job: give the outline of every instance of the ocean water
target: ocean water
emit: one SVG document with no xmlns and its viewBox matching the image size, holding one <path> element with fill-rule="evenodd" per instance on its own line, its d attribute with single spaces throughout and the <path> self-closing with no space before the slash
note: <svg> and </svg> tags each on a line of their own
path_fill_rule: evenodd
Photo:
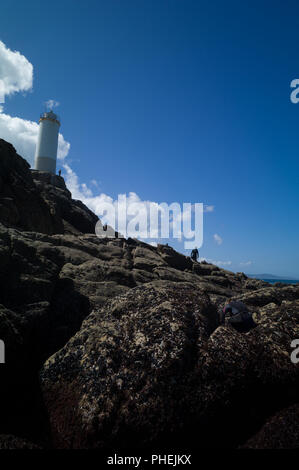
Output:
<svg viewBox="0 0 299 470">
<path fill-rule="evenodd" d="M 299 281 L 297 280 L 292 280 L 280 279 L 282 280 L 278 279 L 262 279 L 262 280 L 272 284 L 276 283 L 291 284 L 295 284 L 299 283 Z"/>
</svg>

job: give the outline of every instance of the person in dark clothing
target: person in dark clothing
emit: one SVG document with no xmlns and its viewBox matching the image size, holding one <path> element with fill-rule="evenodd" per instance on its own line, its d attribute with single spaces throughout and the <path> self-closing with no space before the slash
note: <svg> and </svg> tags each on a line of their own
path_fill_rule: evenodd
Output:
<svg viewBox="0 0 299 470">
<path fill-rule="evenodd" d="M 191 255 L 190 255 L 192 260 L 195 261 L 197 261 L 199 256 L 199 253 L 197 248 L 195 248 L 191 251 Z"/>
<path fill-rule="evenodd" d="M 243 302 L 239 301 L 230 301 L 223 309 L 220 315 L 220 324 L 229 324 L 237 330 L 241 332 L 246 332 L 253 328 L 257 326 L 252 317 L 252 313 L 248 311 L 247 306 Z"/>
<path fill-rule="evenodd" d="M 59 176 L 61 176 L 61 170 L 59 170 L 58 173 Z"/>
</svg>

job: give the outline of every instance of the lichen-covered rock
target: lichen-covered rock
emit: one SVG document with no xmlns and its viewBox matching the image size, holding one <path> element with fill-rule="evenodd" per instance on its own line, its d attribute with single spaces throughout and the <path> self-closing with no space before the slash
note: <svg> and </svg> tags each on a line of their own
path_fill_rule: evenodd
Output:
<svg viewBox="0 0 299 470">
<path fill-rule="evenodd" d="M 101 310 L 93 312 L 83 324 L 79 333 L 61 350 L 46 362 L 41 375 L 44 398 L 50 417 L 53 438 L 57 447 L 103 447 L 115 444 L 119 447 L 156 441 L 164 433 L 171 432 L 183 424 L 181 420 L 184 413 L 190 414 L 191 410 L 185 409 L 192 389 L 192 377 L 198 338 L 203 342 L 216 325 L 216 313 L 204 292 L 187 284 L 173 284 L 155 281 L 151 284 L 133 289 L 112 301 Z"/>
<path fill-rule="evenodd" d="M 298 299 L 299 293 L 299 283 L 294 285 L 285 285 L 281 288 L 270 286 L 259 289 L 242 294 L 239 293 L 238 298 L 240 300 L 246 304 L 255 307 L 262 307 L 270 303 L 281 304 L 283 300 L 293 300 Z M 246 290 L 246 284 L 245 287 Z"/>
<path fill-rule="evenodd" d="M 80 331 L 58 352 L 45 363 L 41 373 L 42 389 L 51 424 L 52 436 L 57 447 L 68 448 L 101 448 L 116 445 L 119 449 L 131 445 L 143 447 L 159 442 L 161 446 L 179 441 L 182 446 L 193 445 L 209 446 L 214 438 L 214 445 L 236 446 L 246 440 L 249 433 L 256 429 L 269 413 L 295 398 L 298 387 L 299 370 L 290 360 L 291 340 L 299 334 L 296 319 L 299 307 L 298 302 L 291 302 L 278 306 L 274 304 L 264 309 L 257 327 L 243 335 L 231 327 L 217 326 L 217 312 L 202 289 L 196 288 L 190 283 L 172 283 L 168 281 L 155 281 L 144 286 L 135 288 L 116 298 L 103 308 L 95 311 L 85 320 Z M 225 430 L 229 426 L 229 435 Z"/>
</svg>

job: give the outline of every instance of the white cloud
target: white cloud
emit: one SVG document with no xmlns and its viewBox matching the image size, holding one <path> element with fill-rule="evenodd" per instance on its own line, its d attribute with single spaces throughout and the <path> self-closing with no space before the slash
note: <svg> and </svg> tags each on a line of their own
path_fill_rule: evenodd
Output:
<svg viewBox="0 0 299 470">
<path fill-rule="evenodd" d="M 33 66 L 20 52 L 11 50 L 0 40 L 0 96 L 0 102 L 5 102 L 5 97 L 21 91 L 25 92 L 32 89 L 33 77 Z"/>
<path fill-rule="evenodd" d="M 91 190 L 85 183 L 81 184 L 77 175 L 66 162 L 63 166 L 66 172 L 65 178 L 66 184 L 68 188 L 71 192 L 74 199 L 79 199 L 91 209 L 94 213 L 99 214 L 101 213 L 103 205 L 107 202 L 110 203 L 117 203 L 111 197 L 103 193 L 98 195 L 94 196 Z"/>
<path fill-rule="evenodd" d="M 103 208 L 106 203 L 113 204 L 117 209 L 118 199 L 115 200 L 111 197 L 103 193 L 97 194 L 99 195 L 94 195 L 93 191 L 84 183 L 80 183 L 78 176 L 66 162 L 63 166 L 66 172 L 65 179 L 67 187 L 71 192 L 74 199 L 79 199 L 91 209 L 94 213 L 98 214 L 102 214 Z M 147 206 L 152 202 L 150 201 L 142 201 L 140 197 L 134 192 L 129 192 L 129 195 L 124 194 L 120 196 L 125 198 L 127 206 L 129 206 L 133 209 L 138 207 L 138 210 L 147 210 Z M 144 205 L 142 208 L 140 204 Z M 139 204 L 140 206 L 135 206 Z M 94 183 L 94 180 L 91 182 Z"/>
<path fill-rule="evenodd" d="M 216 261 L 211 259 L 207 259 L 207 258 L 202 257 L 201 256 L 200 261 L 206 261 L 210 263 L 215 265 L 224 267 L 225 266 L 230 266 L 232 263 L 232 261 Z"/>
<path fill-rule="evenodd" d="M 91 180 L 91 184 L 97 188 L 99 187 L 99 182 L 98 184 L 97 180 L 93 179 Z"/>
<path fill-rule="evenodd" d="M 245 262 L 240 262 L 240 265 L 243 266 L 250 266 L 252 263 L 252 261 L 247 261 Z"/>
<path fill-rule="evenodd" d="M 202 228 L 200 216 L 197 213 L 199 208 L 195 208 L 195 230 L 190 229 L 188 222 L 191 222 L 192 216 L 192 209 L 191 204 L 187 205 L 182 205 L 178 203 L 167 204 L 146 200 L 142 200 L 134 191 L 127 194 L 119 194 L 116 200 L 104 193 L 94 194 L 93 191 L 98 189 L 80 182 L 78 176 L 66 162 L 63 166 L 66 172 L 65 178 L 66 184 L 74 199 L 79 199 L 96 214 L 100 217 L 103 224 L 106 224 L 123 234 L 135 238 L 140 238 L 149 243 L 154 240 L 164 242 L 171 239 L 174 240 L 195 243 L 198 247 L 202 244 L 200 236 Z M 91 185 L 95 186 L 95 181 L 91 180 Z"/>
<path fill-rule="evenodd" d="M 215 207 L 214 205 L 204 205 L 204 212 L 213 212 Z"/>
<path fill-rule="evenodd" d="M 71 191 L 73 198 L 80 200 L 96 214 L 101 217 L 102 222 L 112 226 L 117 230 L 117 223 L 122 215 L 127 214 L 127 220 L 128 224 L 138 213 L 138 220 L 144 221 L 140 230 L 140 237 L 148 241 L 161 238 L 161 219 L 153 217 L 151 221 L 149 215 L 152 209 L 160 210 L 162 215 L 164 213 L 167 218 L 169 227 L 169 238 L 172 238 L 173 221 L 172 212 L 168 213 L 167 209 L 155 202 L 141 199 L 135 192 L 129 192 L 129 194 L 124 194 L 118 195 L 118 199 L 114 199 L 106 194 L 102 193 L 98 194 L 94 194 L 92 189 L 85 184 L 80 183 L 78 176 L 66 162 L 63 166 L 66 172 L 65 179 L 67 187 Z M 115 217 L 114 223 L 101 216 L 107 207 L 107 203 L 113 205 Z M 186 218 L 188 212 L 182 212 L 182 218 Z M 93 180 L 91 184 L 97 188 Z M 181 230 L 178 235 L 182 235 Z M 168 214 L 170 217 L 168 220 Z"/>
<path fill-rule="evenodd" d="M 96 195 L 94 195 L 92 190 L 84 183 L 80 183 L 77 175 L 67 163 L 63 165 L 66 172 L 65 179 L 67 187 L 71 192 L 74 199 L 79 199 L 96 214 L 101 217 L 102 222 L 106 223 L 116 229 L 117 229 L 117 221 L 119 221 L 118 212 L 119 197 L 123 198 L 121 203 L 127 205 L 123 207 L 123 213 L 129 213 L 134 214 L 134 210 L 137 210 L 139 214 L 146 214 L 145 220 L 147 221 L 147 214 L 146 212 L 150 201 L 142 201 L 136 193 L 132 192 L 128 194 L 119 195 L 118 199 L 115 200 L 111 197 L 103 193 Z M 108 219 L 102 216 L 107 204 L 112 205 L 114 208 L 115 217 L 114 221 Z M 143 231 L 141 228 L 141 237 L 145 240 L 148 236 L 148 227 L 146 221 L 146 224 Z M 156 232 L 158 236 L 158 227 L 156 227 Z"/>
<path fill-rule="evenodd" d="M 222 238 L 217 234 L 214 234 L 213 237 L 215 242 L 219 245 L 221 245 L 223 242 Z"/>
<path fill-rule="evenodd" d="M 52 109 L 53 109 L 59 106 L 61 104 L 58 101 L 51 99 L 47 101 L 46 100 L 45 104 L 47 108 Z"/>
<path fill-rule="evenodd" d="M 232 263 L 232 261 L 214 261 L 215 264 L 219 266 L 230 266 Z"/>
<path fill-rule="evenodd" d="M 4 43 L 0 40 L 0 96 L 2 91 L 3 97 L 2 104 L 6 97 L 16 92 L 22 92 L 31 90 L 33 81 L 33 65 L 19 52 L 8 49 Z M 8 115 L 3 112 L 3 106 L 0 105 L 0 138 L 1 138 L 13 144 L 19 154 L 29 162 L 32 167 L 34 163 L 34 156 L 38 133 L 38 124 L 35 122 Z M 58 147 L 58 159 L 63 160 L 68 154 L 70 149 L 70 145 L 64 138 L 62 134 L 59 134 Z M 59 104 L 53 100 L 49 100 L 55 103 Z"/>
</svg>

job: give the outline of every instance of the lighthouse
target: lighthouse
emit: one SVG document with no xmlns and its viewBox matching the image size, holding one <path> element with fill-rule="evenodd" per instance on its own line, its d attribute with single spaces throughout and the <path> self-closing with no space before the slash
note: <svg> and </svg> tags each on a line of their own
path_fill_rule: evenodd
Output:
<svg viewBox="0 0 299 470">
<path fill-rule="evenodd" d="M 39 130 L 35 156 L 35 169 L 41 171 L 48 172 L 54 174 L 56 173 L 56 164 L 58 143 L 58 139 L 60 123 L 59 117 L 51 110 L 51 111 L 41 114 L 39 122 Z"/>
</svg>

